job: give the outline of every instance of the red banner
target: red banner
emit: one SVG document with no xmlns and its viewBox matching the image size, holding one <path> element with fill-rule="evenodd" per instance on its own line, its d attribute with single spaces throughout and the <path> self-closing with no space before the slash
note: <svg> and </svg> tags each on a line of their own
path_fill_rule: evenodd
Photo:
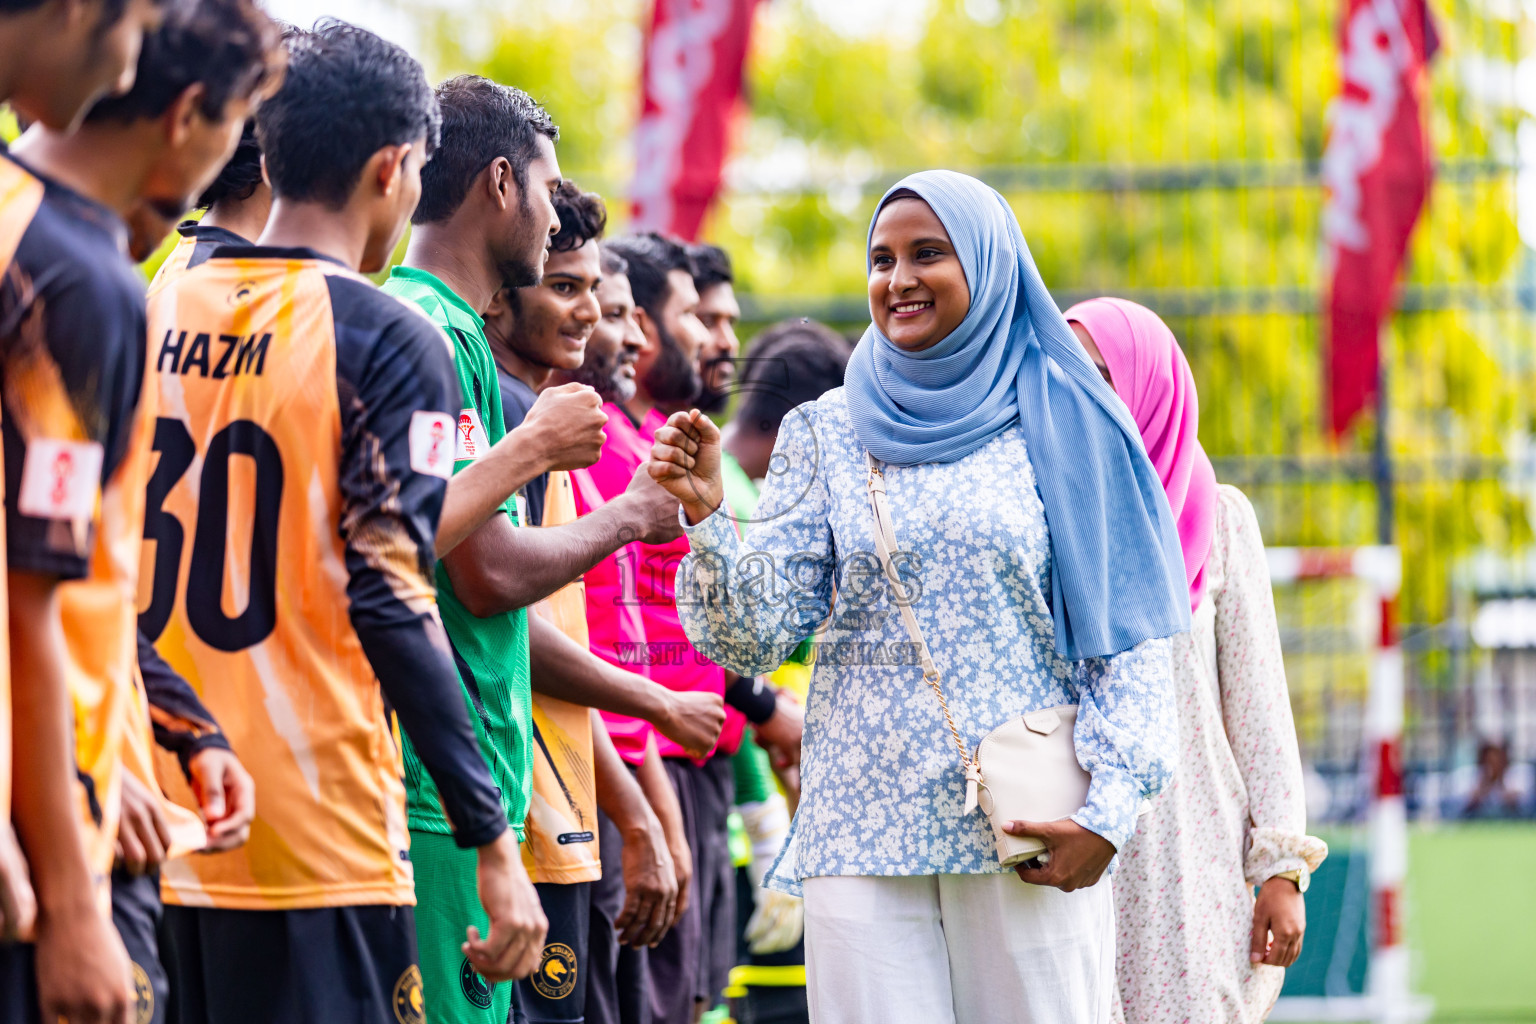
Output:
<svg viewBox="0 0 1536 1024">
<path fill-rule="evenodd" d="M 720 189 L 731 119 L 742 94 L 743 72 L 756 0 L 655 0 L 645 47 L 642 75 L 642 112 L 636 135 L 636 171 L 631 193 L 634 229 L 659 231 L 694 241 L 707 209 Z"/>
<path fill-rule="evenodd" d="M 1324 215 L 1324 234 L 1332 264 L 1327 313 L 1327 362 L 1328 424 L 1335 438 L 1346 431 L 1360 411 L 1375 400 L 1378 385 L 1380 333 L 1391 307 L 1395 282 L 1431 181 L 1431 157 L 1425 124 L 1427 64 L 1439 45 L 1426 0 L 1345 0 L 1341 34 L 1342 89 L 1329 110 L 1329 139 L 1322 163 L 1322 178 L 1328 192 Z"/>
</svg>

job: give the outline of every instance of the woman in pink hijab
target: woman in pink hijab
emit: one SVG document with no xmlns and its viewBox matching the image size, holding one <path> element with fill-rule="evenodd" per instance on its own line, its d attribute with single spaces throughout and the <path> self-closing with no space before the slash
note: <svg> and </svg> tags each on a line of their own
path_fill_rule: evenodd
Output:
<svg viewBox="0 0 1536 1024">
<path fill-rule="evenodd" d="M 1134 417 L 1178 525 L 1193 613 L 1192 631 L 1176 638 L 1173 652 L 1183 758 L 1173 783 L 1157 798 L 1122 853 L 1114 883 L 1121 1020 L 1134 1024 L 1192 1021 L 1259 1022 L 1266 1018 L 1301 947 L 1305 921 L 1302 893 L 1327 851 L 1324 842 L 1306 834 L 1302 775 L 1262 538 L 1251 505 L 1237 488 L 1219 484 L 1198 439 L 1198 398 L 1188 363 L 1170 329 L 1152 311 L 1124 299 L 1102 298 L 1078 304 L 1065 313 L 1070 327 Z"/>
</svg>

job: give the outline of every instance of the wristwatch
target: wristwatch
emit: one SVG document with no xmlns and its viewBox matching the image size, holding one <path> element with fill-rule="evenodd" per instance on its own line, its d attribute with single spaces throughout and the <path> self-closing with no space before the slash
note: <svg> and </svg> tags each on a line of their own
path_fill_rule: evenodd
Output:
<svg viewBox="0 0 1536 1024">
<path fill-rule="evenodd" d="M 1302 872 L 1299 870 L 1290 870 L 1275 874 L 1270 878 L 1279 878 L 1288 880 L 1297 886 L 1298 891 L 1305 892 L 1305 887 L 1302 880 Z"/>
</svg>

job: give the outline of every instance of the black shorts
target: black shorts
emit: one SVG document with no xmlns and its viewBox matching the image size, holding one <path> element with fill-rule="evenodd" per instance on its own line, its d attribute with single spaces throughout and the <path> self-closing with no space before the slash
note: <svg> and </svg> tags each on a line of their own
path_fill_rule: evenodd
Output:
<svg viewBox="0 0 1536 1024">
<path fill-rule="evenodd" d="M 591 906 L 592 882 L 577 883 L 536 883 L 536 887 L 549 927 L 539 965 L 530 977 L 517 982 L 519 1011 L 528 1024 L 582 1024 L 586 1018 L 586 976 L 589 969 L 589 938 L 591 930 Z"/>
<path fill-rule="evenodd" d="M 652 1004 L 656 1024 L 692 1024 L 696 1002 L 712 1007 L 720 1002 L 736 952 L 734 872 L 729 849 L 728 822 L 734 799 L 734 770 L 729 756 L 717 755 L 701 767 L 686 759 L 667 758 L 663 761 L 678 798 L 694 866 L 689 905 L 675 927 L 649 955 Z"/>
<path fill-rule="evenodd" d="M 158 871 L 136 877 L 119 868 L 113 871 L 111 883 L 112 919 L 131 961 L 137 1004 L 133 1018 L 134 1024 L 165 1024 L 169 989 L 168 980 L 159 955 L 159 931 L 163 914 Z"/>
<path fill-rule="evenodd" d="M 425 1024 L 412 908 L 403 906 L 373 905 L 329 908 L 259 911 L 166 906 L 160 948 L 171 986 L 169 1021 L 173 1024 Z"/>
<path fill-rule="evenodd" d="M 29 943 L 0 943 L 0 1024 L 36 1024 L 41 1020 L 35 966 L 35 947 Z"/>
<path fill-rule="evenodd" d="M 165 1024 L 168 988 L 167 980 L 158 955 L 158 933 L 162 909 L 157 872 L 133 877 L 120 869 L 114 871 L 111 884 L 112 912 L 113 921 L 130 959 L 137 999 L 137 1004 L 130 1017 L 133 1024 Z M 31 944 L 0 944 L 0 1024 L 35 1024 L 41 1019 L 35 973 L 35 950 Z"/>
<path fill-rule="evenodd" d="M 699 880 L 700 898 L 707 911 L 703 927 L 700 971 L 704 1002 L 711 1007 L 722 1004 L 731 969 L 737 964 L 738 926 L 736 908 L 736 871 L 729 845 L 729 818 L 735 804 L 735 776 L 731 756 L 721 754 L 710 759 L 700 771 L 698 802 L 700 818 L 700 847 L 695 856 L 695 870 Z"/>
<path fill-rule="evenodd" d="M 622 910 L 626 896 L 622 873 L 622 835 L 611 820 L 599 810 L 598 817 L 602 877 L 591 885 L 591 922 L 588 946 L 585 1013 L 587 1024 L 652 1024 L 649 990 L 648 949 L 620 946 L 614 923 Z"/>
</svg>

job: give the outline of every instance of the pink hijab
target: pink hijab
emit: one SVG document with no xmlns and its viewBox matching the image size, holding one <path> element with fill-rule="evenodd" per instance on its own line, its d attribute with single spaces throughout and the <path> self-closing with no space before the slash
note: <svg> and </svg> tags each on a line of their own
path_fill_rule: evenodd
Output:
<svg viewBox="0 0 1536 1024">
<path fill-rule="evenodd" d="M 1204 588 L 1204 570 L 1213 536 L 1218 487 L 1213 468 L 1198 439 L 1198 397 L 1190 368 L 1173 334 L 1155 313 L 1131 301 L 1113 298 L 1099 298 L 1077 304 L 1065 312 L 1065 319 L 1082 324 L 1094 341 L 1108 366 L 1116 393 L 1128 407 L 1139 428 L 1147 452 L 1163 484 L 1180 536 L 1192 610 L 1198 607 Z"/>
</svg>

